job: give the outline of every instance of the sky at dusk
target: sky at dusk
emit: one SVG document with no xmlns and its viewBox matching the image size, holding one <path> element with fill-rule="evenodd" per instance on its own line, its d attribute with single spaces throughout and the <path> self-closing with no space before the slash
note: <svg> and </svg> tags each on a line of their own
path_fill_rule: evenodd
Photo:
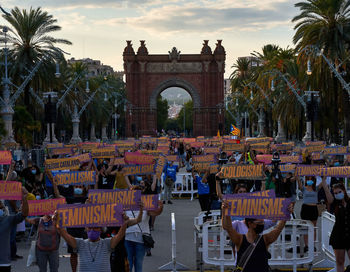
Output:
<svg viewBox="0 0 350 272">
<path fill-rule="evenodd" d="M 293 46 L 292 39 L 294 34 L 292 18 L 300 12 L 294 6 L 297 0 L 74 0 L 6 0 L 1 2 L 1 6 L 8 11 L 16 6 L 27 9 L 40 7 L 55 17 L 62 29 L 54 36 L 72 41 L 73 46 L 62 46 L 70 55 L 65 57 L 100 59 L 104 64 L 110 65 L 116 70 L 123 70 L 122 54 L 127 40 L 132 40 L 134 49 L 136 52 L 140 44 L 139 40 L 146 40 L 146 45 L 150 54 L 167 54 L 174 46 L 184 54 L 200 53 L 202 46 L 203 40 L 209 40 L 209 44 L 214 51 L 216 39 L 222 39 L 226 52 L 226 78 L 232 71 L 231 67 L 238 57 L 250 55 L 253 51 L 261 51 L 262 46 L 270 43 L 279 45 L 284 48 Z M 0 24 L 5 24 L 4 19 L 0 17 Z"/>
</svg>

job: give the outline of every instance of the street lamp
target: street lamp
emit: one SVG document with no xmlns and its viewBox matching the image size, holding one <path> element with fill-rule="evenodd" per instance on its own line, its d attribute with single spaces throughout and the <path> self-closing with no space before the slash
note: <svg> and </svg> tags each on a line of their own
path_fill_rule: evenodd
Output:
<svg viewBox="0 0 350 272">
<path fill-rule="evenodd" d="M 307 62 L 307 69 L 306 73 L 309 77 L 312 73 L 311 66 L 311 63 L 310 58 Z"/>
</svg>

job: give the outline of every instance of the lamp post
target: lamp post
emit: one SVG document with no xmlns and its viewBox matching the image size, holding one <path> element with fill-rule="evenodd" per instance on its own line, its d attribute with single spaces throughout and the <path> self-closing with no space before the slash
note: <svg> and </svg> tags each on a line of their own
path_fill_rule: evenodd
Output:
<svg viewBox="0 0 350 272">
<path fill-rule="evenodd" d="M 43 61 L 44 61 L 45 57 L 41 58 L 41 59 L 34 67 L 26 77 L 22 84 L 18 87 L 12 83 L 8 75 L 8 57 L 7 36 L 8 28 L 5 26 L 2 31 L 4 32 L 5 37 L 4 41 L 5 45 L 3 51 L 4 49 L 4 57 L 5 75 L 2 79 L 2 85 L 4 86 L 3 97 L 2 99 L 0 96 L 1 111 L 0 113 L 3 117 L 7 134 L 3 141 L 5 143 L 15 143 L 12 125 L 14 112 L 13 107 L 15 102 L 24 90 L 24 89 L 32 79 L 35 74 L 38 70 Z M 10 90 L 10 86 L 16 87 L 16 92 L 11 96 Z"/>
<path fill-rule="evenodd" d="M 89 104 L 91 103 L 95 96 L 97 92 L 103 89 L 107 83 L 105 83 L 100 86 L 94 92 L 85 103 L 82 108 L 78 111 L 78 106 L 76 102 L 74 102 L 74 107 L 72 117 L 73 129 L 73 133 L 72 137 L 70 141 L 71 144 L 75 144 L 81 142 L 81 139 L 79 135 L 79 128 L 80 118 L 82 114 L 86 109 Z M 104 140 L 103 138 L 106 138 L 106 127 L 103 131 L 103 127 L 102 129 L 102 139 Z"/>
<path fill-rule="evenodd" d="M 186 136 L 186 112 L 184 98 L 183 100 L 183 104 L 184 114 L 183 123 L 184 129 L 183 134 L 184 132 L 184 139 Z"/>
<path fill-rule="evenodd" d="M 294 94 L 295 95 L 297 99 L 304 109 L 305 115 L 307 118 L 307 106 L 305 102 L 302 97 L 298 94 L 298 90 L 296 90 L 286 77 L 286 76 L 276 69 L 273 69 L 273 70 L 266 73 L 271 74 L 278 75 L 284 81 L 285 81 L 287 85 Z M 283 129 L 281 125 L 281 122 L 279 118 L 278 123 L 278 134 L 275 139 L 277 141 L 281 141 L 285 140 L 285 137 Z M 306 133 L 303 139 L 304 142 L 312 140 L 311 139 L 311 122 L 307 120 L 306 125 Z M 274 85 L 274 81 L 272 81 L 271 84 L 271 90 L 275 89 Z"/>
</svg>

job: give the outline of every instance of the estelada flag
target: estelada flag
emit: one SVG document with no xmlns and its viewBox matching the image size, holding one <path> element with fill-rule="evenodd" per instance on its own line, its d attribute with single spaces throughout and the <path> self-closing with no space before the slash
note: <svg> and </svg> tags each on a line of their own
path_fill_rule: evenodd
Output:
<svg viewBox="0 0 350 272">
<path fill-rule="evenodd" d="M 231 134 L 235 136 L 239 136 L 240 134 L 240 130 L 232 124 L 231 123 L 230 134 Z"/>
</svg>

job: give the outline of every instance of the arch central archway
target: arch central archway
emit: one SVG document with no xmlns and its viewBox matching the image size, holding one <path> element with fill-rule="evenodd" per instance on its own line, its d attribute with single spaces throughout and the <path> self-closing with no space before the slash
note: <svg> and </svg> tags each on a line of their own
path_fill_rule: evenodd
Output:
<svg viewBox="0 0 350 272">
<path fill-rule="evenodd" d="M 171 78 L 160 83 L 152 92 L 150 96 L 150 108 L 154 110 L 156 109 L 157 105 L 157 98 L 164 90 L 169 88 L 172 87 L 178 87 L 183 89 L 187 91 L 190 95 L 193 101 L 194 108 L 200 108 L 201 106 L 200 95 L 198 91 L 188 82 L 182 79 L 175 78 Z"/>
<path fill-rule="evenodd" d="M 156 134 L 157 121 L 156 112 L 158 95 L 167 88 L 174 87 L 179 87 L 184 89 L 191 95 L 193 102 L 193 132 L 194 136 L 213 136 L 217 134 L 218 129 L 222 131 L 224 122 L 224 81 L 225 51 L 219 39 L 213 54 L 207 40 L 205 40 L 200 54 L 182 54 L 174 47 L 168 54 L 160 55 L 149 55 L 144 41 L 142 41 L 136 55 L 132 46 L 131 41 L 127 41 L 127 45 L 123 54 L 126 83 L 127 99 L 132 103 L 128 105 L 126 120 L 126 133 L 127 137 L 133 136 L 152 135 Z"/>
</svg>

